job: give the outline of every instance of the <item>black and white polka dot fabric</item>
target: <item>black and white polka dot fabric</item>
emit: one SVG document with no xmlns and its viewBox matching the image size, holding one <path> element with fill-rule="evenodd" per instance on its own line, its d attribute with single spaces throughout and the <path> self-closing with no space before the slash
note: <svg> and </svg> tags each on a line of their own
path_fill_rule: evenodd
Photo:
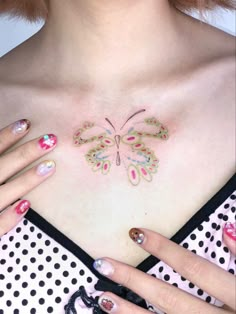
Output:
<svg viewBox="0 0 236 314">
<path fill-rule="evenodd" d="M 97 289 L 97 283 L 102 277 L 93 269 L 92 265 L 94 260 L 78 246 L 50 224 L 31 208 L 17 226 L 0 238 L 0 314 L 44 314 L 48 313 L 65 314 L 75 313 L 82 314 L 104 313 L 95 307 L 98 296 L 103 292 Z M 236 261 L 222 241 L 222 228 L 227 221 L 234 222 L 236 213 L 236 175 L 234 175 L 219 192 L 200 209 L 171 239 L 191 251 L 205 258 L 231 273 L 235 274 Z M 136 268 L 178 287 L 210 303 L 220 307 L 222 303 L 182 277 L 166 264 L 151 255 Z M 89 306 L 79 294 L 77 298 L 75 292 L 82 289 L 86 295 L 87 300 L 93 300 Z M 147 302 L 145 307 L 156 314 L 164 313 Z M 75 310 L 70 312 L 67 305 L 74 294 L 75 297 L 73 303 Z"/>
<path fill-rule="evenodd" d="M 229 250 L 224 244 L 222 240 L 223 234 L 222 230 L 226 221 L 235 222 L 236 206 L 236 192 L 235 192 L 226 199 L 224 203 L 217 208 L 217 210 L 208 217 L 195 229 L 191 233 L 188 237 L 181 242 L 181 245 L 199 256 L 201 256 L 233 274 L 235 274 L 236 262 L 235 256 L 232 255 Z M 210 296 L 201 289 L 175 272 L 174 270 L 161 261 L 150 269 L 147 273 L 151 274 L 151 275 L 182 289 L 206 301 L 207 302 L 220 307 L 224 304 L 211 296 Z M 155 309 L 155 313 L 164 313 L 156 309 Z M 149 308 L 153 308 L 151 304 Z"/>
</svg>

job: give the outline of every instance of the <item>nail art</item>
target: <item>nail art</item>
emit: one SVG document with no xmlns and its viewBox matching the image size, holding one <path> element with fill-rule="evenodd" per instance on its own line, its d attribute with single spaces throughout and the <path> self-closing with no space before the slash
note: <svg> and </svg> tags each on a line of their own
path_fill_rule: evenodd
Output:
<svg viewBox="0 0 236 314">
<path fill-rule="evenodd" d="M 235 241 L 236 241 L 236 221 L 235 223 L 227 222 L 224 226 L 224 233 L 228 236 Z"/>
<path fill-rule="evenodd" d="M 103 259 L 98 259 L 94 261 L 93 266 L 95 269 L 96 270 L 100 273 L 105 276 L 108 276 L 113 274 L 114 270 L 113 266 L 107 261 Z"/>
<path fill-rule="evenodd" d="M 27 200 L 22 200 L 15 208 L 16 213 L 18 214 L 22 214 L 26 212 L 30 207 L 30 202 Z"/>
<path fill-rule="evenodd" d="M 114 309 L 115 311 L 117 307 L 113 300 L 110 300 L 112 299 L 105 296 L 100 297 L 98 303 L 101 308 L 106 311 L 113 312 L 114 312 Z"/>
<path fill-rule="evenodd" d="M 55 167 L 55 162 L 53 161 L 45 161 L 38 166 L 36 171 L 38 175 L 42 176 L 46 175 L 52 171 Z"/>
<path fill-rule="evenodd" d="M 31 125 L 29 120 L 25 119 L 22 119 L 17 121 L 13 124 L 12 128 L 12 132 L 17 135 L 17 134 L 21 134 L 27 131 L 30 127 L 30 125 Z"/>
<path fill-rule="evenodd" d="M 42 149 L 46 150 L 55 146 L 57 142 L 57 137 L 53 134 L 47 134 L 45 135 L 41 138 L 39 140 L 39 144 Z"/>
<path fill-rule="evenodd" d="M 142 244 L 144 240 L 144 234 L 141 230 L 136 228 L 132 228 L 129 232 L 129 235 L 132 240 L 136 243 L 138 244 Z"/>
</svg>

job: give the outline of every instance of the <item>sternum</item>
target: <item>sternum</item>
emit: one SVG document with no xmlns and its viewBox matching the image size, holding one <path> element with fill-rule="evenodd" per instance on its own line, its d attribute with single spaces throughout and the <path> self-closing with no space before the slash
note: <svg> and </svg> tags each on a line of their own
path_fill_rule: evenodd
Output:
<svg viewBox="0 0 236 314">
<path fill-rule="evenodd" d="M 120 137 L 121 139 L 120 135 L 115 135 L 115 138 L 114 136 L 117 148 L 116 164 L 118 166 L 120 166 L 121 163 L 120 158 L 119 148 L 120 142 Z"/>
</svg>

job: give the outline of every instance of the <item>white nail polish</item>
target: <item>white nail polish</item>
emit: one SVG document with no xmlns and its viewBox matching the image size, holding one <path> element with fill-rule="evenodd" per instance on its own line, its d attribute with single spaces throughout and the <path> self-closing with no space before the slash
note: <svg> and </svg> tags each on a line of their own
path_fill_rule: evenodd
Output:
<svg viewBox="0 0 236 314">
<path fill-rule="evenodd" d="M 55 162 L 53 161 L 46 161 L 42 163 L 38 166 L 36 171 L 38 175 L 43 176 L 44 176 L 51 172 L 55 167 Z"/>
<path fill-rule="evenodd" d="M 112 265 L 107 261 L 103 259 L 98 259 L 94 262 L 93 266 L 98 272 L 105 276 L 108 276 L 113 274 L 114 273 L 114 269 Z"/>
</svg>

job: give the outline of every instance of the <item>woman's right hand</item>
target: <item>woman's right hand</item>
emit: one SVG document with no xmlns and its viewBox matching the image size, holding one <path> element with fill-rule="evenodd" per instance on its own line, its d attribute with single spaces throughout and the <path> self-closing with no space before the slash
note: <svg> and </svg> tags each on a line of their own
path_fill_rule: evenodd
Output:
<svg viewBox="0 0 236 314">
<path fill-rule="evenodd" d="M 45 135 L 25 143 L 17 148 L 8 151 L 11 147 L 25 136 L 29 131 L 30 127 L 30 123 L 27 119 L 22 119 L 0 130 L 0 237 L 16 226 L 30 207 L 30 202 L 27 200 L 18 200 L 23 196 L 40 184 L 55 172 L 55 163 L 51 160 L 44 161 L 21 174 L 10 180 L 9 179 L 36 160 L 54 149 L 57 143 L 57 137 L 52 134 Z"/>
</svg>

